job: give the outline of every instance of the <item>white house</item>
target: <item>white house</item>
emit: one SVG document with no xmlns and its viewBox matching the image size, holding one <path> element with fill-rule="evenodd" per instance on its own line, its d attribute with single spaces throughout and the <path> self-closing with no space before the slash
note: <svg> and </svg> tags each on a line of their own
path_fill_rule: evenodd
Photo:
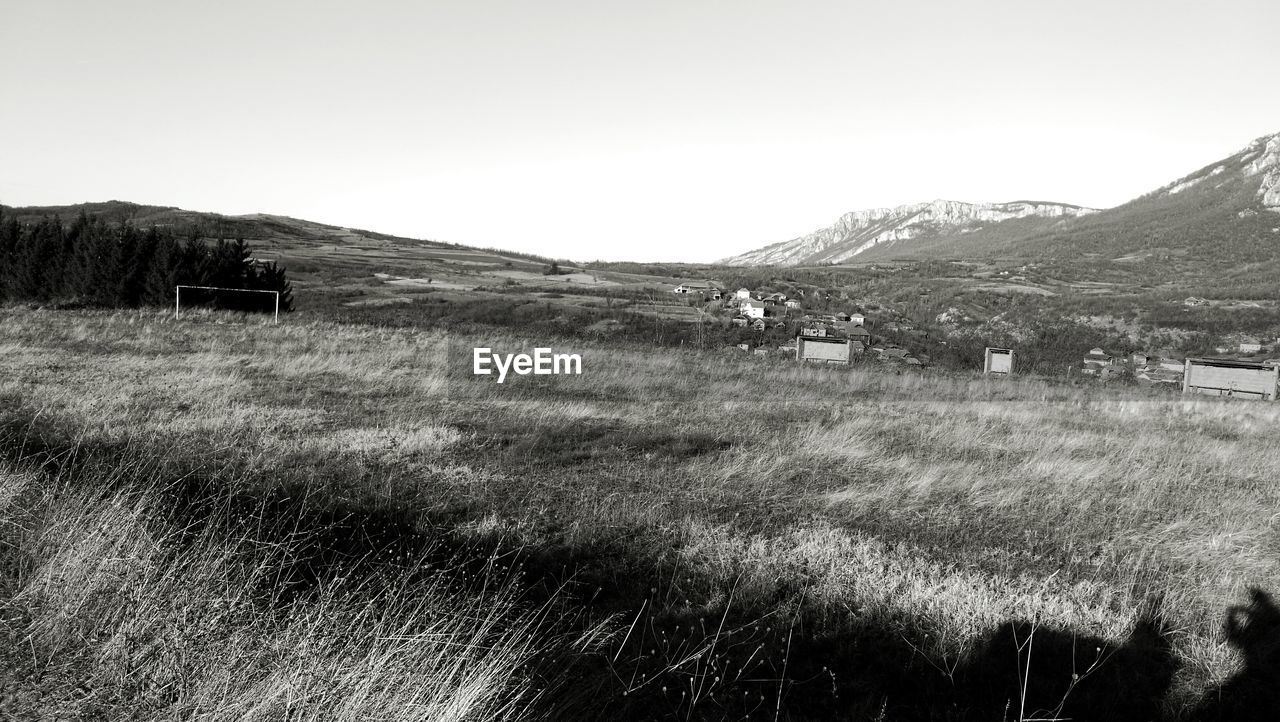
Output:
<svg viewBox="0 0 1280 722">
<path fill-rule="evenodd" d="M 749 300 L 751 297 L 751 293 L 749 289 L 743 288 L 738 288 L 734 295 L 735 298 L 741 300 Z"/>
<path fill-rule="evenodd" d="M 756 301 L 747 300 L 740 304 L 740 312 L 746 317 L 755 319 L 764 317 L 766 308 L 764 304 Z"/>
<path fill-rule="evenodd" d="M 850 323 L 861 326 L 865 326 L 865 318 L 864 314 L 858 313 L 853 313 L 849 315 Z"/>
</svg>

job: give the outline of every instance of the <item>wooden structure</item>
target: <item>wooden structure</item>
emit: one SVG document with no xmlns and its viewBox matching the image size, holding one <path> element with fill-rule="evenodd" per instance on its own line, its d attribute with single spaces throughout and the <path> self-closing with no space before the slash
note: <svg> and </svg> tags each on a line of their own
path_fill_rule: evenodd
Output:
<svg viewBox="0 0 1280 722">
<path fill-rule="evenodd" d="M 853 353 L 853 343 L 848 339 L 843 338 L 808 336 L 799 336 L 796 341 L 796 360 L 801 361 L 808 361 L 826 363 L 846 364 L 850 363 Z"/>
<path fill-rule="evenodd" d="M 1183 392 L 1274 401 L 1277 396 L 1277 387 L 1280 382 L 1280 367 L 1268 364 L 1230 359 L 1188 358 L 1185 362 L 1183 378 Z"/>
<path fill-rule="evenodd" d="M 998 373 L 996 374 L 1011 374 L 1013 366 L 1013 351 L 1010 349 L 986 347 L 985 351 L 984 368 L 984 374 Z"/>
</svg>

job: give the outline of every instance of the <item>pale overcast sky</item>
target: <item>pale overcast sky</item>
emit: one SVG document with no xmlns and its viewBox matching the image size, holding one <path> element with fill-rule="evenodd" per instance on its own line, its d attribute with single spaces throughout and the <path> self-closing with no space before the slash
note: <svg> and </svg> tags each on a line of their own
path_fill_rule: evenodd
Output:
<svg viewBox="0 0 1280 722">
<path fill-rule="evenodd" d="M 1048 200 L 1103 207 L 1119 204 L 1229 154 L 1259 135 L 1280 131 L 1280 2 L 1269 0 L 1020 1 L 753 2 L 749 0 L 360 2 L 9 0 L 0 19 L 0 202 L 13 206 L 117 199 L 233 214 L 268 212 L 410 236 L 529 251 L 566 258 L 707 261 L 806 233 L 851 210 L 946 198 L 965 201 Z"/>
</svg>

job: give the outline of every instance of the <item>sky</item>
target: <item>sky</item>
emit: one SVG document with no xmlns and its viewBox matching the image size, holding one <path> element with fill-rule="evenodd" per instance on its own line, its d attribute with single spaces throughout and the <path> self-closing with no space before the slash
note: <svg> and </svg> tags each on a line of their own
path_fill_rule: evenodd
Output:
<svg viewBox="0 0 1280 722">
<path fill-rule="evenodd" d="M 117 0 L 6 0 L 0 30 L 0 201 L 12 206 L 122 200 L 228 214 L 271 213 L 413 237 L 502 248 L 577 260 L 709 261 L 808 233 L 846 212 L 943 198 L 964 201 L 1046 200 L 1107 208 L 1141 195 L 1280 130 L 1280 4 L 1274 0 L 884 1 L 648 0 L 477 0 L 400 2 Z"/>
</svg>

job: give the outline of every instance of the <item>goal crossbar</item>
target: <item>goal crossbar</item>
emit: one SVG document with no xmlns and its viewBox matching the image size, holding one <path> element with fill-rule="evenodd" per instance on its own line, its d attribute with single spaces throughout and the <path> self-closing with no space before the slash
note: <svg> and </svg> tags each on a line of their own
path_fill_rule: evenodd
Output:
<svg viewBox="0 0 1280 722">
<path fill-rule="evenodd" d="M 274 317 L 274 323 L 278 324 L 279 318 L 279 304 L 280 292 L 268 290 L 235 288 L 202 286 L 192 285 L 177 285 L 175 288 L 175 321 L 180 317 L 180 293 L 181 289 L 190 289 L 216 291 L 226 291 L 248 293 L 257 293 L 274 294 L 275 298 Z"/>
</svg>

